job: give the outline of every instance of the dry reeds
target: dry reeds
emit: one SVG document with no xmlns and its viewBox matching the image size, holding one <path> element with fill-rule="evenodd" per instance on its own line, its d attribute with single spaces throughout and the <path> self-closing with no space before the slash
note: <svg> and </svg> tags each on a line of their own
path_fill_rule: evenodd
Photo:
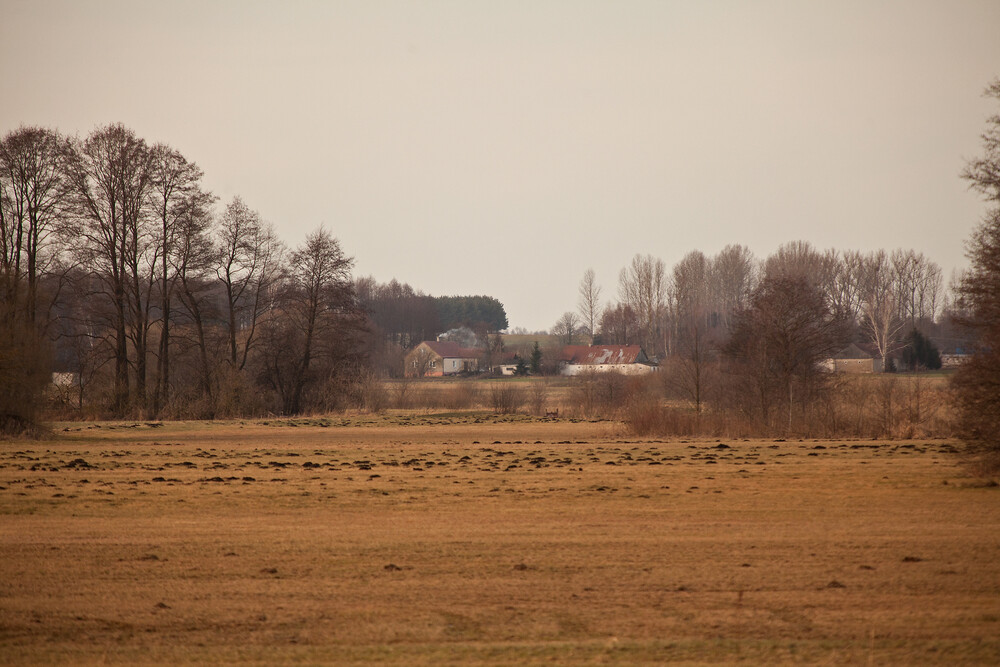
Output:
<svg viewBox="0 0 1000 667">
<path fill-rule="evenodd" d="M 727 435 L 733 437 L 768 437 L 772 436 L 882 438 L 951 437 L 954 430 L 947 387 L 937 379 L 882 375 L 836 377 L 824 387 L 793 403 L 790 411 L 768 413 L 766 417 L 741 409 L 741 402 L 711 404 L 699 414 L 693 407 L 677 407 L 649 395 L 630 401 L 623 418 L 630 432 L 641 435 Z"/>
</svg>

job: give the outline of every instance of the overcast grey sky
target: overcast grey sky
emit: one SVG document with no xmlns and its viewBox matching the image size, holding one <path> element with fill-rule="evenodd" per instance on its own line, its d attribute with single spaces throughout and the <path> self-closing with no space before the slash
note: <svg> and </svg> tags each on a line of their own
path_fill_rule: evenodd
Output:
<svg viewBox="0 0 1000 667">
<path fill-rule="evenodd" d="M 488 293 L 505 303 L 511 326 L 544 329 L 577 304 L 576 286 L 587 267 L 594 267 L 605 297 L 614 297 L 618 271 L 637 253 L 649 253 L 672 265 L 694 248 L 711 255 L 730 243 L 743 243 L 762 258 L 787 241 L 804 239 L 823 249 L 915 248 L 949 270 L 964 265 L 963 244 L 986 208 L 958 177 L 965 159 L 977 155 L 990 104 L 980 93 L 1000 71 L 1000 4 L 997 0 L 589 2 L 193 1 L 189 2 L 0 0 L 0 132 L 25 124 L 41 125 L 84 136 L 99 125 L 121 121 L 149 141 L 166 141 L 205 169 L 207 186 L 225 202 L 237 194 L 272 223 L 290 246 L 324 223 L 356 260 L 356 274 L 398 279 L 435 295 Z"/>
</svg>

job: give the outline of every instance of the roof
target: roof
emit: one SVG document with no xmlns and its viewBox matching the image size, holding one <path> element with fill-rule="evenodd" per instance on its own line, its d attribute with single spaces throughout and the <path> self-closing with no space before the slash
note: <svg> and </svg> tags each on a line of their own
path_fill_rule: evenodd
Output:
<svg viewBox="0 0 1000 667">
<path fill-rule="evenodd" d="M 581 346 L 567 346 L 562 349 L 560 359 L 567 363 L 582 365 L 621 364 L 649 363 L 648 359 L 639 345 L 603 345 Z"/>
<path fill-rule="evenodd" d="M 833 359 L 871 359 L 877 356 L 863 349 L 856 344 L 852 343 L 832 356 Z"/>
<path fill-rule="evenodd" d="M 474 348 L 466 348 L 460 347 L 457 343 L 450 341 L 425 341 L 420 344 L 425 346 L 442 358 L 462 358 L 466 359 L 479 358 L 482 354 L 481 350 Z"/>
</svg>

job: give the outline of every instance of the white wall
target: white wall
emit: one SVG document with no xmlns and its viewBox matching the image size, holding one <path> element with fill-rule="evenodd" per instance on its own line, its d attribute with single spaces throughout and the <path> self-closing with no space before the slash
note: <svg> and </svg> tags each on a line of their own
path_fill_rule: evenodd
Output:
<svg viewBox="0 0 1000 667">
<path fill-rule="evenodd" d="M 568 376 L 575 376 L 587 372 L 609 372 L 613 371 L 618 372 L 624 375 L 640 375 L 656 371 L 657 367 L 644 364 L 598 364 L 594 365 L 574 364 L 568 364 L 562 369 L 562 374 Z"/>
</svg>

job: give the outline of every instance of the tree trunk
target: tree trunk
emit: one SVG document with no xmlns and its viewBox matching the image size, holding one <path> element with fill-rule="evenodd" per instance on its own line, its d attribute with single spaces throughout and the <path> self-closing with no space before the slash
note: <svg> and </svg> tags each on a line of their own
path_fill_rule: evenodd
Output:
<svg viewBox="0 0 1000 667">
<path fill-rule="evenodd" d="M 200 382 L 203 395 L 209 399 L 212 399 L 211 375 L 207 347 L 204 330 L 203 318 L 196 298 L 192 292 L 188 282 L 181 274 L 181 284 L 183 293 L 186 297 L 188 309 L 194 322 L 198 341 L 199 357 L 201 364 Z"/>
<path fill-rule="evenodd" d="M 227 297 L 228 311 L 229 336 L 230 356 L 230 360 L 233 367 L 236 367 L 238 354 L 236 340 L 236 330 L 235 305 L 233 298 L 232 284 L 227 275 L 227 280 L 225 281 Z"/>
</svg>

